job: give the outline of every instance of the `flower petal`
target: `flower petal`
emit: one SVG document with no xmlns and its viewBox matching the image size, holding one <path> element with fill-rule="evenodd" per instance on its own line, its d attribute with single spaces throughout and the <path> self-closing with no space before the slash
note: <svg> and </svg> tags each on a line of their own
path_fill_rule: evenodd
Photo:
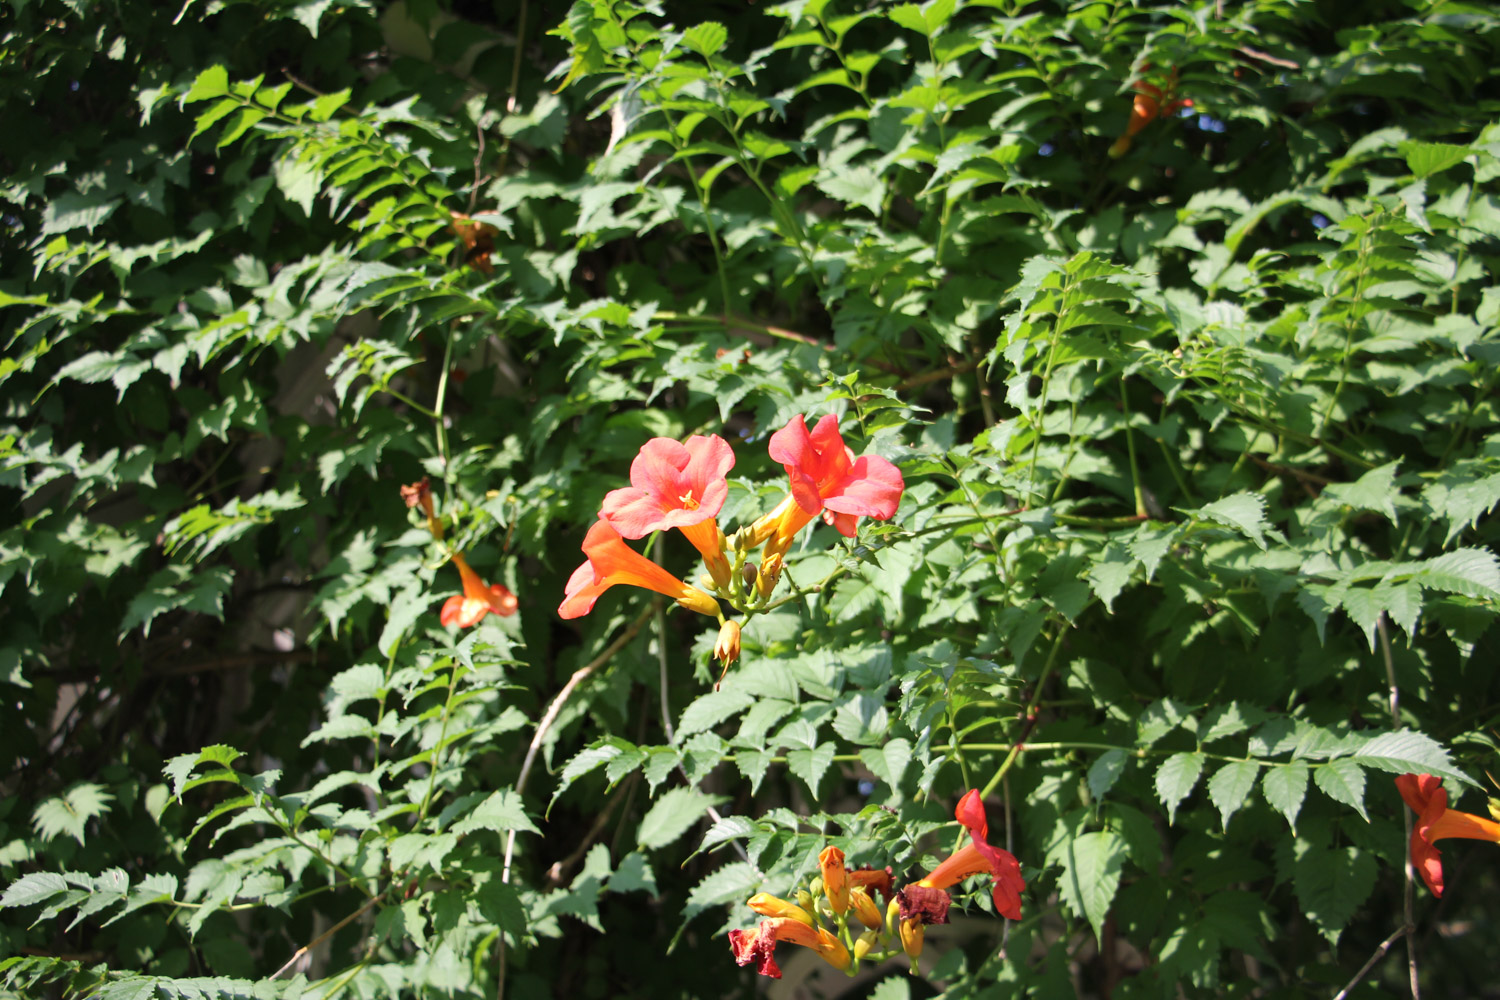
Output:
<svg viewBox="0 0 1500 1000">
<path fill-rule="evenodd" d="M 815 514 L 822 508 L 822 502 L 818 492 L 818 468 L 817 455 L 802 416 L 793 416 L 784 428 L 771 436 L 768 447 L 771 460 L 783 463 L 791 481 L 790 488 L 798 506 L 808 513 Z"/>
<path fill-rule="evenodd" d="M 895 514 L 904 490 L 904 479 L 894 465 L 885 459 L 874 455 L 865 455 L 856 460 L 849 469 L 848 478 L 841 483 L 838 492 L 824 498 L 823 505 L 836 512 L 873 517 L 880 520 L 888 520 Z"/>
</svg>

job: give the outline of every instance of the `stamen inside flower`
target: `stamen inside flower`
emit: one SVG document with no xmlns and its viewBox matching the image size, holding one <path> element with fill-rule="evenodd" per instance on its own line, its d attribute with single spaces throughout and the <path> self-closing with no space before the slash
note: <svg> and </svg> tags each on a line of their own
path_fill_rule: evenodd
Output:
<svg viewBox="0 0 1500 1000">
<path fill-rule="evenodd" d="M 687 493 L 678 497 L 680 503 L 682 503 L 684 509 L 691 511 L 699 509 L 699 502 L 693 498 L 691 489 Z"/>
</svg>

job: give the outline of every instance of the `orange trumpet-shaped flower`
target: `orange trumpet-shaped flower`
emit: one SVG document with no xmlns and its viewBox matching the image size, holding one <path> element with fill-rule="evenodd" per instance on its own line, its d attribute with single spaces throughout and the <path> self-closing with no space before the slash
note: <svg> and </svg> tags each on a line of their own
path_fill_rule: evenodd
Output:
<svg viewBox="0 0 1500 1000">
<path fill-rule="evenodd" d="M 790 493 L 777 507 L 742 532 L 740 545 L 750 548 L 767 543 L 756 585 L 761 597 L 768 596 L 776 584 L 784 555 L 798 532 L 820 514 L 843 535 L 853 538 L 860 515 L 886 521 L 894 516 L 904 491 L 904 479 L 892 463 L 876 455 L 855 456 L 843 441 L 835 415 L 825 415 L 809 433 L 803 416 L 796 416 L 770 438 L 769 457 L 782 463 L 790 479 Z"/>
<path fill-rule="evenodd" d="M 843 442 L 836 417 L 830 414 L 821 418 L 810 433 L 802 416 L 794 416 L 784 428 L 772 435 L 768 446 L 771 459 L 782 463 L 790 479 L 791 497 L 750 529 L 752 545 L 772 534 L 787 539 L 825 510 L 829 521 L 844 536 L 853 538 L 858 515 L 887 520 L 895 514 L 905 487 L 901 473 L 888 460 L 872 454 L 856 458 Z"/>
<path fill-rule="evenodd" d="M 685 608 L 710 616 L 719 617 L 719 605 L 711 595 L 687 584 L 658 565 L 628 547 L 609 521 L 601 519 L 590 528 L 582 547 L 588 559 L 574 571 L 565 587 L 565 599 L 557 610 L 561 618 L 576 618 L 588 613 L 604 590 L 619 584 L 638 586 L 672 598 Z"/>
<path fill-rule="evenodd" d="M 781 971 L 774 961 L 774 949 L 777 941 L 785 941 L 811 948 L 832 966 L 842 971 L 849 967 L 851 959 L 848 949 L 833 934 L 821 927 L 815 928 L 799 920 L 788 917 L 765 919 L 753 930 L 730 930 L 729 939 L 737 964 L 743 967 L 755 962 L 759 974 L 781 979 Z"/>
<path fill-rule="evenodd" d="M 992 879 L 992 898 L 997 912 L 1009 919 L 1021 919 L 1020 892 L 1026 887 L 1018 862 L 1008 851 L 987 844 L 987 820 L 979 791 L 975 789 L 968 792 L 960 801 L 955 811 L 955 817 L 970 833 L 971 843 L 955 852 L 917 884 L 922 887 L 945 889 L 974 874 L 989 873 Z"/>
<path fill-rule="evenodd" d="M 1176 90 L 1177 72 L 1175 67 L 1168 76 L 1166 93 L 1160 88 L 1144 81 L 1137 81 L 1133 86 L 1137 92 L 1133 98 L 1131 113 L 1124 134 L 1107 150 L 1110 158 L 1119 158 L 1129 150 L 1134 137 L 1155 119 L 1170 117 L 1180 109 L 1193 107 L 1194 103 L 1191 98 L 1173 98 L 1172 94 Z"/>
<path fill-rule="evenodd" d="M 638 539 L 654 531 L 678 527 L 704 558 L 717 585 L 724 586 L 729 583 L 729 566 L 724 554 L 724 540 L 716 520 L 728 494 L 726 475 L 736 461 L 728 443 L 716 435 L 693 435 L 684 444 L 670 438 L 653 438 L 641 448 L 630 469 L 631 486 L 612 491 L 606 496 L 600 512 L 625 538 Z"/>
<path fill-rule="evenodd" d="M 1500 823 L 1469 813 L 1447 809 L 1448 796 L 1440 778 L 1430 774 L 1412 774 L 1408 773 L 1394 779 L 1399 792 L 1406 803 L 1418 817 L 1410 838 L 1410 854 L 1412 863 L 1435 896 L 1441 897 L 1444 887 L 1440 853 L 1434 845 L 1437 840 L 1452 838 L 1484 840 L 1500 843 Z"/>
<path fill-rule="evenodd" d="M 493 612 L 503 617 L 513 615 L 518 607 L 518 601 L 514 594 L 502 584 L 487 585 L 468 565 L 460 553 L 452 556 L 453 562 L 459 570 L 463 584 L 463 594 L 450 597 L 444 604 L 440 613 L 440 620 L 444 626 L 454 625 L 465 628 L 475 625 L 488 613 Z"/>
</svg>

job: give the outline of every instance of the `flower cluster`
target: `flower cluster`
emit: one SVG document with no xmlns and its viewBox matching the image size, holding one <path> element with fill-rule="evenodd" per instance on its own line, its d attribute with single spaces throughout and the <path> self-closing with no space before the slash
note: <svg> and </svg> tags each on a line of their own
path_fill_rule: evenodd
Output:
<svg viewBox="0 0 1500 1000">
<path fill-rule="evenodd" d="M 810 432 L 800 414 L 770 437 L 769 455 L 785 467 L 790 482 L 788 496 L 764 518 L 728 537 L 716 520 L 728 495 L 727 475 L 736 461 L 728 442 L 715 435 L 694 435 L 684 442 L 658 437 L 646 442 L 631 464 L 630 486 L 609 492 L 582 546 L 587 559 L 569 578 L 558 615 L 571 619 L 587 614 L 603 591 L 620 583 L 644 588 L 670 597 L 685 608 L 720 620 L 722 628 L 715 653 L 727 667 L 739 654 L 740 623 L 725 620 L 719 600 L 748 615 L 764 607 L 779 578 L 785 554 L 800 531 L 819 516 L 845 536 L 853 537 L 858 516 L 890 519 L 897 509 L 904 487 L 900 472 L 888 460 L 872 455 L 857 457 L 844 445 L 835 416 L 824 416 Z M 685 582 L 627 546 L 624 540 L 676 528 L 701 555 L 707 569 L 697 587 Z M 759 567 L 747 560 L 763 545 Z"/>
<path fill-rule="evenodd" d="M 1411 862 L 1435 896 L 1442 897 L 1444 884 L 1440 853 L 1435 846 L 1435 841 L 1452 838 L 1484 840 L 1500 843 L 1500 823 L 1470 813 L 1449 809 L 1447 792 L 1442 786 L 1442 779 L 1430 774 L 1412 774 L 1408 773 L 1394 779 L 1402 798 L 1418 818 L 1411 832 L 1410 847 Z"/>
<path fill-rule="evenodd" d="M 988 843 L 987 817 L 978 790 L 970 790 L 960 801 L 954 815 L 967 830 L 971 840 L 918 882 L 894 891 L 891 869 L 846 869 L 844 852 L 832 845 L 820 852 L 820 875 L 810 891 L 799 891 L 796 903 L 760 892 L 748 901 L 748 907 L 764 918 L 752 929 L 731 931 L 728 938 L 737 964 L 755 965 L 758 973 L 777 979 L 782 974 L 774 959 L 775 945 L 784 941 L 810 948 L 829 964 L 852 975 L 862 960 L 880 961 L 904 951 L 915 970 L 928 925 L 947 923 L 951 898 L 946 890 L 971 875 L 989 874 L 995 910 L 1006 919 L 1020 919 L 1024 883 L 1017 860 L 1009 852 Z M 884 908 L 876 903 L 877 892 L 884 901 Z M 851 927 L 851 914 L 860 928 Z"/>
<path fill-rule="evenodd" d="M 1171 117 L 1183 108 L 1191 108 L 1195 105 L 1192 98 L 1175 98 L 1178 80 L 1178 70 L 1174 67 L 1167 75 L 1163 86 L 1159 87 L 1144 80 L 1138 80 L 1132 85 L 1136 93 L 1133 98 L 1131 113 L 1124 133 L 1108 150 L 1109 157 L 1117 159 L 1129 152 L 1134 137 L 1155 119 Z M 1149 62 L 1142 69 L 1150 69 Z"/>
<path fill-rule="evenodd" d="M 451 560 L 459 571 L 464 593 L 448 597 L 439 613 L 443 626 L 471 627 L 492 612 L 503 617 L 514 614 L 519 606 L 514 594 L 502 584 L 487 585 L 467 563 L 460 552 L 451 552 Z M 435 512 L 428 478 L 424 477 L 420 482 L 400 486 L 401 495 L 408 508 L 420 508 L 425 518 L 427 527 L 435 540 L 444 540 L 444 529 Z"/>
</svg>

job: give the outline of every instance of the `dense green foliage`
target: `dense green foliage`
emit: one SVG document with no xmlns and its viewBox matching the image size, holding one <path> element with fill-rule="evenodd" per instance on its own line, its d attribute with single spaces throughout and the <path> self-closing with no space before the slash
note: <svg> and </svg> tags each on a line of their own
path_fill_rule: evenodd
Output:
<svg viewBox="0 0 1500 1000">
<path fill-rule="evenodd" d="M 786 972 L 820 995 L 1052 997 L 1331 996 L 1414 917 L 1351 995 L 1405 993 L 1408 944 L 1430 996 L 1495 996 L 1500 847 L 1447 841 L 1448 890 L 1439 902 L 1404 869 L 1408 822 L 1391 777 L 1431 772 L 1476 813 L 1496 768 L 1500 333 L 1500 18 L 1483 3 L 1023 3 L 1006 0 L 518 3 L 11 0 L 0 20 L 1 553 L 0 679 L 8 723 L 0 733 L 0 993 L 120 997 L 729 996 L 760 985 L 730 954 L 725 931 L 754 925 L 747 898 L 806 887 L 828 842 L 859 864 L 922 873 L 954 844 L 953 803 L 976 787 L 1028 880 L 1022 920 L 1002 923 L 983 887 L 957 893 L 968 918 L 929 933 L 919 978 L 897 960 L 847 980 L 803 951 Z M 725 529 L 771 511 L 788 482 L 765 440 L 795 416 L 831 413 L 854 452 L 885 456 L 906 478 L 900 512 L 848 539 L 821 525 L 794 545 L 773 606 L 745 623 L 742 658 L 716 688 L 715 626 L 640 589 L 614 588 L 576 622 L 556 615 L 584 533 L 647 439 L 715 432 L 735 445 Z M 445 629 L 437 608 L 460 587 L 451 552 L 518 595 L 520 613 Z M 1193 104 L 1148 121 L 1112 156 L 1143 81 Z M 398 491 L 426 475 L 447 537 L 436 541 Z M 691 581 L 695 553 L 671 535 L 649 554 Z"/>
</svg>

